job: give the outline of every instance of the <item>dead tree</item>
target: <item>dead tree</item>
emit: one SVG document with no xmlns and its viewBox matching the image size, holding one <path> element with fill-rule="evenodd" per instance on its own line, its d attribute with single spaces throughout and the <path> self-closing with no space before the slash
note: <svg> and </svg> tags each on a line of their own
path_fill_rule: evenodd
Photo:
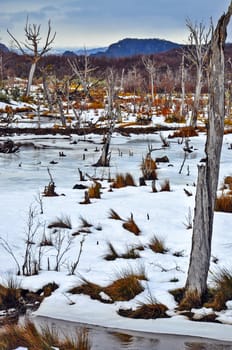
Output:
<svg viewBox="0 0 232 350">
<path fill-rule="evenodd" d="M 202 84 L 203 72 L 207 61 L 210 35 L 212 32 L 212 24 L 207 32 L 205 27 L 202 23 L 198 24 L 193 24 L 189 19 L 186 21 L 186 25 L 190 31 L 189 40 L 190 45 L 187 48 L 186 56 L 189 61 L 195 66 L 196 70 L 196 79 L 195 92 L 192 112 L 191 121 L 191 126 L 196 127 L 197 125 L 197 118 L 199 111 L 199 107 Z"/>
<path fill-rule="evenodd" d="M 224 48 L 226 37 L 226 30 L 232 14 L 232 0 L 227 13 L 222 15 L 218 22 L 216 29 L 213 31 L 210 45 L 209 56 L 209 112 L 207 138 L 205 148 L 206 157 L 205 163 L 201 163 L 198 167 L 198 179 L 196 193 L 191 255 L 187 279 L 185 289 L 185 296 L 182 304 L 190 297 L 194 296 L 195 304 L 201 305 L 207 289 L 207 280 L 210 262 L 215 200 L 218 183 L 219 169 L 221 150 L 223 140 L 224 128 L 225 104 L 224 89 Z"/>
<path fill-rule="evenodd" d="M 25 245 L 24 260 L 22 266 L 22 271 L 23 275 L 28 276 L 30 276 L 38 273 L 38 262 L 36 259 L 36 244 L 35 239 L 41 224 L 37 219 L 37 214 L 34 208 L 32 207 L 29 208 L 27 224 L 25 235 Z"/>
<path fill-rule="evenodd" d="M 45 186 L 43 194 L 43 196 L 47 197 L 58 196 L 58 195 L 55 191 L 55 183 L 52 176 L 49 168 L 47 168 L 48 173 L 50 178 L 50 182 L 49 182 L 48 186 Z"/>
<path fill-rule="evenodd" d="M 31 66 L 28 79 L 26 95 L 28 96 L 30 93 L 33 78 L 38 61 L 49 51 L 51 50 L 51 45 L 54 41 L 56 34 L 57 33 L 51 34 L 51 24 L 49 19 L 48 24 L 48 29 L 46 38 L 45 43 L 40 50 L 39 45 L 41 40 L 40 31 L 41 25 L 33 24 L 29 24 L 27 17 L 26 24 L 24 30 L 26 39 L 22 46 L 21 44 L 11 32 L 7 29 L 8 33 L 13 40 L 17 47 L 22 53 L 24 55 L 30 58 L 31 62 Z"/>
<path fill-rule="evenodd" d="M 53 113 L 54 105 L 53 107 L 54 102 L 52 96 L 52 95 L 49 89 L 47 80 L 50 68 L 48 65 L 47 67 L 43 68 L 40 69 L 42 75 L 42 79 L 43 89 L 44 98 L 47 102 L 48 104 L 49 112 Z"/>
<path fill-rule="evenodd" d="M 90 80 L 90 73 L 96 70 L 96 68 L 91 66 L 89 62 L 89 56 L 88 56 L 86 51 L 85 50 L 83 67 L 79 64 L 81 63 L 77 61 L 79 60 L 72 61 L 69 59 L 68 58 L 68 62 L 73 72 L 78 79 L 81 84 L 82 88 L 83 88 L 84 94 L 86 97 L 90 97 L 90 89 L 92 86 L 93 85 Z"/>
<path fill-rule="evenodd" d="M 104 139 L 104 143 L 102 148 L 102 152 L 100 157 L 96 163 L 92 166 L 101 167 L 108 167 L 110 164 L 110 159 L 111 155 L 110 150 L 110 144 L 113 131 L 114 131 L 115 123 L 117 115 L 114 109 L 115 87 L 115 75 L 112 69 L 111 69 L 107 77 L 107 93 L 108 97 L 107 110 L 107 116 L 109 124 L 109 126 L 107 134 Z"/>
<path fill-rule="evenodd" d="M 181 65 L 180 70 L 181 68 L 181 100 L 180 111 L 180 115 L 181 117 L 184 116 L 185 102 L 185 80 L 186 76 L 185 63 L 185 56 L 183 52 L 182 54 L 182 58 Z"/>
<path fill-rule="evenodd" d="M 154 101 L 154 81 L 156 70 L 156 68 L 154 60 L 148 57 L 142 57 L 142 61 L 149 75 L 151 86 L 151 94 L 152 104 Z"/>
</svg>

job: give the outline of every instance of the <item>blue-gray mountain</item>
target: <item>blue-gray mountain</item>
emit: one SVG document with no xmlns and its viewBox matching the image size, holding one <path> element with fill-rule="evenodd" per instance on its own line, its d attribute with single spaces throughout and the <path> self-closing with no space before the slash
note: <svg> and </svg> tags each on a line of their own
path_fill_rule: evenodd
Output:
<svg viewBox="0 0 232 350">
<path fill-rule="evenodd" d="M 169 41 L 160 39 L 145 39 L 127 38 L 119 41 L 115 43 L 111 44 L 105 52 L 100 52 L 95 54 L 95 56 L 116 57 L 126 57 L 136 55 L 147 54 L 151 54 L 163 52 L 168 51 L 172 49 L 181 47 L 182 45 Z"/>
<path fill-rule="evenodd" d="M 107 57 L 111 58 L 126 57 L 137 55 L 142 55 L 159 53 L 168 51 L 172 49 L 181 47 L 183 45 L 169 41 L 161 39 L 144 39 L 130 38 L 126 38 L 112 44 L 107 48 L 98 48 L 87 50 L 87 54 L 99 57 Z M 74 50 L 76 51 L 66 51 L 62 54 L 65 56 L 71 56 L 80 55 L 84 53 L 84 51 L 80 51 Z"/>
</svg>

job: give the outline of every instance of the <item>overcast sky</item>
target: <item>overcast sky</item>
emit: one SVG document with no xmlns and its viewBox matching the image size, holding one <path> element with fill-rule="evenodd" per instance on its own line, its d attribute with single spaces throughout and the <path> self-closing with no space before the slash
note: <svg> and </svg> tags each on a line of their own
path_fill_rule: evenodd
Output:
<svg viewBox="0 0 232 350">
<path fill-rule="evenodd" d="M 41 24 L 41 34 L 45 33 L 47 29 L 48 20 L 51 19 L 52 28 L 56 33 L 56 37 L 53 47 L 98 47 L 107 46 L 114 42 L 127 37 L 134 38 L 158 38 L 165 39 L 181 43 L 187 43 L 188 36 L 188 32 L 186 28 L 186 19 L 188 18 L 193 22 L 202 22 L 208 25 L 210 17 L 213 17 L 214 24 L 227 9 L 231 0 L 54 0 L 0 0 L 0 41 L 9 46 L 11 41 L 7 31 L 7 27 L 18 40 L 24 41 L 24 28 L 27 16 L 30 24 Z M 232 42 L 231 25 L 228 32 L 228 40 Z"/>
</svg>

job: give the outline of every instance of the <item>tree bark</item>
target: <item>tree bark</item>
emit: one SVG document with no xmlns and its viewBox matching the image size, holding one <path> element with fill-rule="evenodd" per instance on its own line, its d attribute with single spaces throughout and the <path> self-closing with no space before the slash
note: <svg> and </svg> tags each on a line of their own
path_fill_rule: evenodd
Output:
<svg viewBox="0 0 232 350">
<path fill-rule="evenodd" d="M 191 127 L 192 125 L 195 129 L 197 125 L 197 120 L 199 108 L 200 98 L 202 86 L 202 73 L 203 67 L 199 66 L 197 66 L 197 76 L 196 83 L 194 100 L 192 113 L 191 120 Z"/>
<path fill-rule="evenodd" d="M 35 71 L 36 67 L 37 61 L 33 61 L 30 69 L 28 80 L 27 85 L 26 96 L 29 96 L 31 89 L 31 87 Z"/>
<path fill-rule="evenodd" d="M 217 26 L 213 33 L 209 53 L 210 58 L 209 69 L 209 106 L 208 129 L 205 149 L 206 157 L 206 162 L 198 167 L 198 179 L 195 203 L 195 211 L 193 228 L 192 245 L 188 275 L 186 283 L 186 290 L 185 297 L 187 297 L 187 293 L 197 293 L 198 297 L 201 302 L 207 289 L 207 280 L 210 262 L 212 234 L 213 229 L 214 209 L 217 188 L 218 184 L 219 168 L 224 129 L 225 102 L 224 99 L 224 46 L 226 38 L 226 29 L 232 13 L 232 1 L 226 14 L 222 15 L 218 22 Z"/>
</svg>

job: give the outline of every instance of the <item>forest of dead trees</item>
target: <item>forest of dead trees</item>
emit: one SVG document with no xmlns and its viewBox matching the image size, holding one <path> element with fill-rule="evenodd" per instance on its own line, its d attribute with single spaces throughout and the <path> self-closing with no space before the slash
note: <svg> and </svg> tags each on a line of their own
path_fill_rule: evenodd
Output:
<svg viewBox="0 0 232 350">
<path fill-rule="evenodd" d="M 103 81 L 106 75 L 107 68 L 113 69 L 117 75 L 123 86 L 124 91 L 132 93 L 146 93 L 149 89 L 149 75 L 146 70 L 141 55 L 122 58 L 112 58 L 88 56 L 89 65 L 95 69 L 91 74 L 91 78 L 99 82 Z M 154 61 L 155 67 L 155 84 L 154 88 L 156 93 L 173 93 L 181 91 L 181 65 L 183 49 L 174 49 L 167 52 L 148 56 Z M 73 60 L 73 56 L 47 54 L 39 60 L 35 74 L 35 81 L 40 82 L 42 79 L 42 72 L 46 71 L 48 75 L 54 77 L 60 81 L 69 77 L 73 79 L 75 78 L 69 63 L 69 59 Z M 16 78 L 26 79 L 30 68 L 30 59 L 26 56 L 12 51 L 7 52 L 0 52 L 1 60 L 0 85 Z M 196 75 L 195 67 L 190 62 L 186 60 L 185 65 L 186 76 L 185 81 L 185 85 L 186 93 L 194 92 Z M 225 53 L 226 72 L 227 80 L 231 79 L 232 44 L 226 44 Z M 74 60 L 78 60 L 80 66 L 84 66 L 85 56 L 76 56 Z M 203 79 L 204 83 L 202 87 L 202 92 L 207 92 L 207 88 L 206 79 Z"/>
</svg>

